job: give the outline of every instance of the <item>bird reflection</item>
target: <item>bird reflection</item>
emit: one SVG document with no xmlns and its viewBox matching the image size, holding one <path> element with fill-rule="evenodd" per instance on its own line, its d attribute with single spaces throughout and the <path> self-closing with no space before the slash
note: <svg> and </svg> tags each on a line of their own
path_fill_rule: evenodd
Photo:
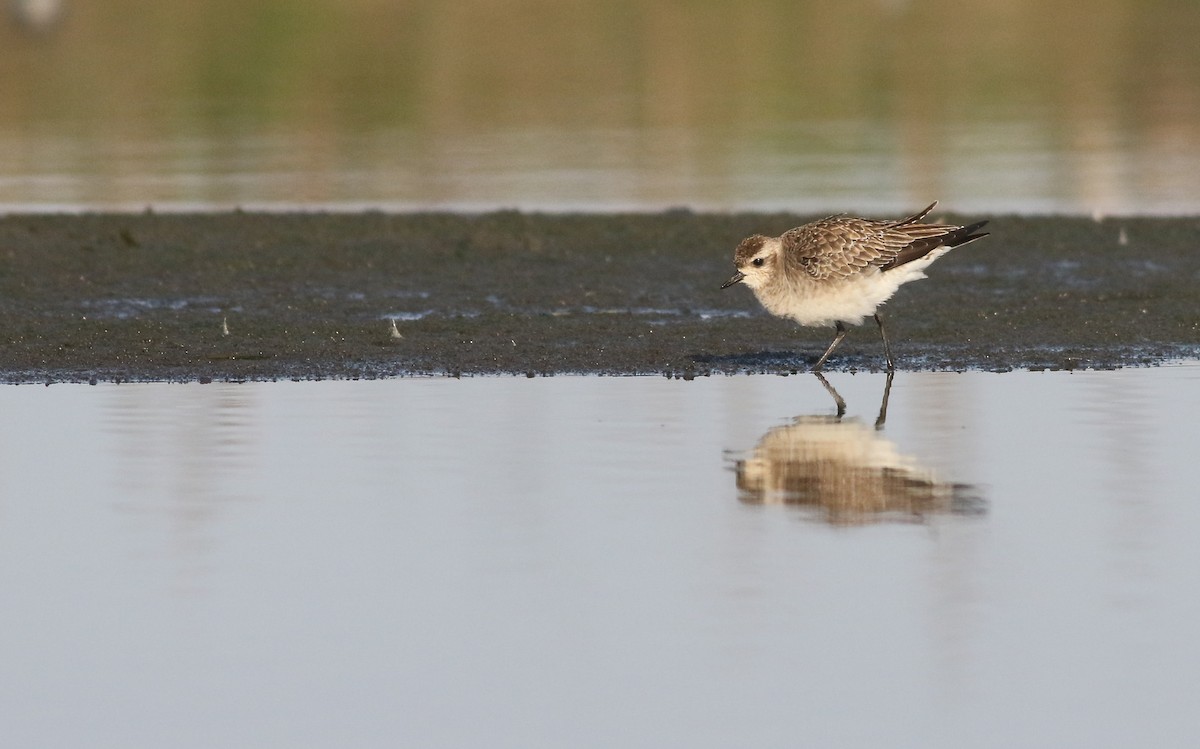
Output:
<svg viewBox="0 0 1200 749">
<path fill-rule="evenodd" d="M 739 500 L 748 504 L 782 504 L 810 510 L 822 520 L 834 525 L 857 525 L 886 521 L 921 521 L 934 514 L 976 515 L 985 512 L 984 502 L 973 485 L 943 481 L 914 458 L 902 454 L 894 443 L 882 436 L 893 377 L 889 372 L 876 422 L 872 427 L 855 418 L 845 418 L 846 403 L 823 375 L 815 373 L 838 407 L 836 415 L 808 415 L 796 417 L 791 423 L 768 430 L 747 458 L 735 462 Z"/>
</svg>

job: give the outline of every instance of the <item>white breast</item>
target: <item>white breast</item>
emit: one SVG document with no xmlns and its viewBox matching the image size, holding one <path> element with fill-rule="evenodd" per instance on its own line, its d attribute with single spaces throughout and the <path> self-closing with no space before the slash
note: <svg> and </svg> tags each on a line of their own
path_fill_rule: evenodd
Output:
<svg viewBox="0 0 1200 749">
<path fill-rule="evenodd" d="M 753 291 L 765 308 L 773 314 L 791 319 L 804 326 L 831 326 L 840 321 L 846 324 L 859 325 L 868 317 L 874 314 L 879 306 L 892 297 L 899 287 L 908 282 L 926 277 L 923 270 L 950 248 L 931 253 L 922 259 L 885 272 L 871 267 L 854 276 L 818 281 L 800 273 L 790 279 L 778 278 L 773 282 Z"/>
</svg>

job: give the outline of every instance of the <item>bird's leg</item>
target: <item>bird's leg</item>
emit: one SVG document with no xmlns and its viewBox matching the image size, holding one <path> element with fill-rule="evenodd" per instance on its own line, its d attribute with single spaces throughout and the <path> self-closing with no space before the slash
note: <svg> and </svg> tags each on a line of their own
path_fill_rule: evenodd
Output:
<svg viewBox="0 0 1200 749">
<path fill-rule="evenodd" d="M 844 416 L 846 409 L 846 403 L 840 395 L 819 371 L 813 371 L 813 373 L 818 379 L 830 395 L 834 400 L 837 408 L 837 418 L 839 419 Z"/>
<path fill-rule="evenodd" d="M 879 413 L 875 425 L 876 430 L 882 429 L 886 420 L 887 410 L 894 373 L 895 372 L 889 370 L 887 373 L 884 391 Z"/>
<path fill-rule="evenodd" d="M 815 372 L 819 372 L 834 349 L 838 346 L 845 336 L 847 331 L 844 325 L 841 321 L 836 321 L 836 328 L 837 332 L 833 341 L 824 353 L 813 367 L 811 371 Z"/>
<path fill-rule="evenodd" d="M 882 317 L 878 313 L 874 313 L 874 318 L 879 327 L 884 346 L 887 363 L 887 369 L 888 373 L 894 372 L 894 363 L 889 340 L 886 333 Z"/>
</svg>

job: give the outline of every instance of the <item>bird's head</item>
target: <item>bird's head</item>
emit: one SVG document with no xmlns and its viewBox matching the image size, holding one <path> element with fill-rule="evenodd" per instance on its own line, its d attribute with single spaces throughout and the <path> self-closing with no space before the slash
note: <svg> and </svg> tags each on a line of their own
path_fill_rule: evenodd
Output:
<svg viewBox="0 0 1200 749">
<path fill-rule="evenodd" d="M 734 255 L 734 262 L 737 272 L 720 288 L 726 288 L 740 282 L 754 289 L 760 288 L 767 283 L 777 258 L 774 244 L 766 236 L 754 235 L 743 240 L 736 249 Z"/>
</svg>

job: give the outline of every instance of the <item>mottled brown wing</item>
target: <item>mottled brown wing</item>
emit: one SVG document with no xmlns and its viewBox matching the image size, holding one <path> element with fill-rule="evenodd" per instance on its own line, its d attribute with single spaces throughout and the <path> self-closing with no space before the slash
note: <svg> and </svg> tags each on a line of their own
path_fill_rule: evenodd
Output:
<svg viewBox="0 0 1200 749">
<path fill-rule="evenodd" d="M 817 221 L 788 231 L 782 237 L 785 261 L 792 268 L 798 267 L 816 280 L 852 276 L 872 265 L 880 266 L 886 263 L 911 241 L 888 229 L 887 224 L 843 216 L 838 216 Z"/>
<path fill-rule="evenodd" d="M 941 244 L 945 235 L 958 227 L 953 226 L 887 222 L 844 216 L 835 216 L 792 229 L 782 236 L 785 261 L 791 268 L 799 267 L 815 280 L 852 276 L 871 266 L 885 269 L 896 265 L 897 255 L 909 255 L 913 249 L 923 255 Z"/>
</svg>

